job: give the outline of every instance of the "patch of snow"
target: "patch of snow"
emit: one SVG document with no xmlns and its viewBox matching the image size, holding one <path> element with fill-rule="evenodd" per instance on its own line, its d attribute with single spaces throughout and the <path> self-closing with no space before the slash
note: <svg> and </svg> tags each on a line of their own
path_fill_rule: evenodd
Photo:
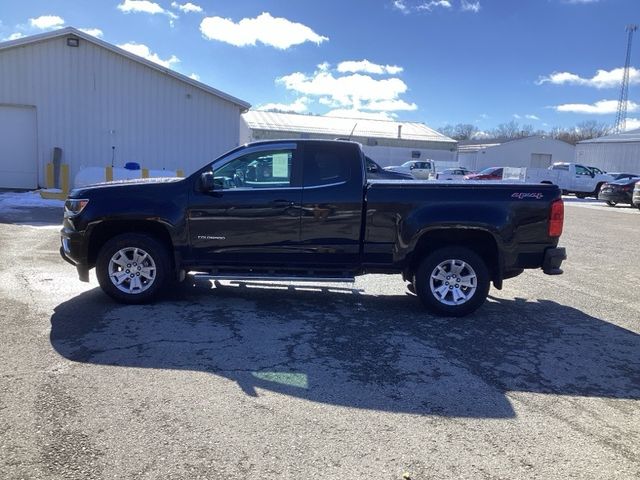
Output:
<svg viewBox="0 0 640 480">
<path fill-rule="evenodd" d="M 8 192 L 0 193 L 0 212 L 5 211 L 9 211 L 27 207 L 30 208 L 63 208 L 65 201 L 53 199 L 43 199 L 37 191 L 31 191 L 29 192 Z"/>
</svg>

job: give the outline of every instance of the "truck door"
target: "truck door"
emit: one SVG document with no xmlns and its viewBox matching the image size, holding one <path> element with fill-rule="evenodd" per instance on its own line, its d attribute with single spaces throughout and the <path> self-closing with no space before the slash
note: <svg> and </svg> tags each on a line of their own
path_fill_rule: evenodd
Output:
<svg viewBox="0 0 640 480">
<path fill-rule="evenodd" d="M 355 266 L 359 265 L 360 241 L 364 188 L 363 158 L 360 149 L 356 144 L 344 142 L 312 142 L 304 142 L 302 209 L 301 226 L 301 245 L 305 252 L 305 262 L 314 265 L 328 265 L 335 263 L 344 266 Z"/>
<path fill-rule="evenodd" d="M 300 223 L 302 192 L 300 163 L 298 159 L 300 152 L 296 143 L 256 145 L 236 152 L 226 159 L 221 160 L 211 167 L 214 175 L 214 189 L 209 192 L 196 191 L 192 193 L 188 210 L 188 228 L 193 262 L 200 264 L 223 265 L 227 263 L 238 265 L 285 264 L 295 260 L 295 254 L 300 242 Z"/>
<path fill-rule="evenodd" d="M 581 165 L 575 165 L 575 174 L 573 179 L 574 186 L 572 190 L 578 192 L 583 192 L 587 193 L 595 190 L 595 182 L 593 177 L 593 173 L 588 169 Z"/>
</svg>

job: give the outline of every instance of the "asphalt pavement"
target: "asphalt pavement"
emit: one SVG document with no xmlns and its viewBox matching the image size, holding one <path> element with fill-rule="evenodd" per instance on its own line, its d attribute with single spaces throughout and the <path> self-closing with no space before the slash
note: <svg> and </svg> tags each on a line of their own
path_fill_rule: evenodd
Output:
<svg viewBox="0 0 640 480">
<path fill-rule="evenodd" d="M 640 211 L 567 200 L 565 232 L 561 243 L 569 250 L 564 275 L 551 277 L 534 270 L 506 282 L 476 314 L 462 319 L 441 319 L 426 314 L 398 276 L 367 275 L 350 285 L 298 285 L 258 282 L 187 283 L 159 304 L 126 307 L 112 302 L 100 291 L 92 271 L 90 285 L 78 282 L 74 269 L 58 256 L 60 210 L 40 208 L 0 216 L 0 479 L 376 479 L 522 479 L 636 479 L 640 477 Z"/>
</svg>

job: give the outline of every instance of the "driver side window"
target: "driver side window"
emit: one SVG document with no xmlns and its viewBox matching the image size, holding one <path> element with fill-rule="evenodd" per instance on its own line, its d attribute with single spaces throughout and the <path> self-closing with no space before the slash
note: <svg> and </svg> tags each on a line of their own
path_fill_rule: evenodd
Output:
<svg viewBox="0 0 640 480">
<path fill-rule="evenodd" d="M 576 175 L 592 176 L 589 170 L 582 166 L 578 165 L 576 165 L 575 168 Z"/>
<path fill-rule="evenodd" d="M 216 188 L 220 190 L 241 189 L 258 189 L 290 187 L 292 183 L 292 170 L 293 150 L 271 150 L 251 153 L 237 158 L 214 170 L 214 180 Z"/>
</svg>

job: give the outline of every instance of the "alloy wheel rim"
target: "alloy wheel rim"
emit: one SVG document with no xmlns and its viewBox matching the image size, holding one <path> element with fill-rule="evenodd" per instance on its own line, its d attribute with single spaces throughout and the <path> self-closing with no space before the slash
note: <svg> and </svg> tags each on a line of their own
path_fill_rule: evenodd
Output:
<svg viewBox="0 0 640 480">
<path fill-rule="evenodd" d="M 444 305 L 453 306 L 458 306 L 467 303 L 473 296 L 477 288 L 477 275 L 473 268 L 467 263 L 459 259 L 448 259 L 437 265 L 431 273 L 429 282 L 431 291 L 435 299 Z"/>
<path fill-rule="evenodd" d="M 136 247 L 126 247 L 117 251 L 110 259 L 108 268 L 110 280 L 117 289 L 128 294 L 139 294 L 148 290 L 154 284 L 156 277 L 156 266 L 154 260 L 147 252 L 140 248 Z"/>
</svg>

